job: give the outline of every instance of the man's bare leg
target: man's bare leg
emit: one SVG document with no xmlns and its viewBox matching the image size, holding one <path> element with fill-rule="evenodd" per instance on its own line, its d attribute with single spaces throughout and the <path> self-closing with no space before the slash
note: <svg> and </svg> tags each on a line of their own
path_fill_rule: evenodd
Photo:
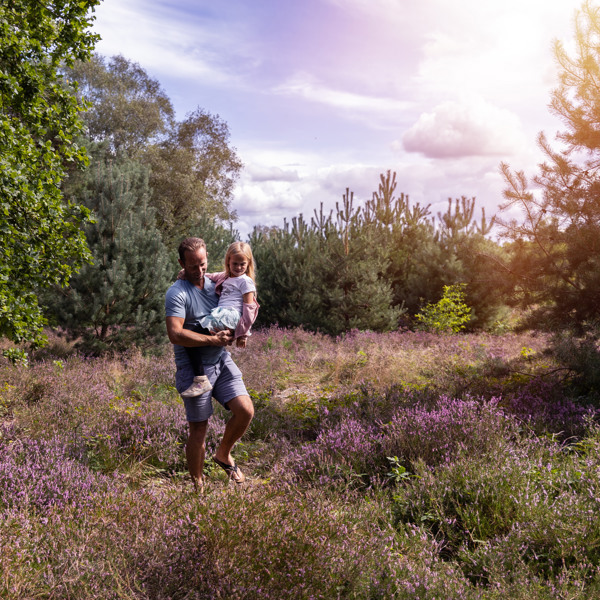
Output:
<svg viewBox="0 0 600 600">
<path fill-rule="evenodd" d="M 240 439 L 247 429 L 254 415 L 254 408 L 251 400 L 249 396 L 244 395 L 236 397 L 228 402 L 227 406 L 231 410 L 232 414 L 226 425 L 222 439 L 216 451 L 215 456 L 218 460 L 229 465 L 233 465 L 234 461 L 231 455 L 231 451 L 236 442 Z"/>
<path fill-rule="evenodd" d="M 205 456 L 205 441 L 208 421 L 200 422 L 189 422 L 189 434 L 186 446 L 186 456 L 189 472 L 196 490 L 201 492 L 203 489 L 203 471 Z"/>
</svg>

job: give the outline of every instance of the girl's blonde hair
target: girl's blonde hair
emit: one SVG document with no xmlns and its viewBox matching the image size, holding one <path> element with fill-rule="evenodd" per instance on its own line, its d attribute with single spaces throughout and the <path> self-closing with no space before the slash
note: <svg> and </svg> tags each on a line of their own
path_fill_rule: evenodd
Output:
<svg viewBox="0 0 600 600">
<path fill-rule="evenodd" d="M 241 254 L 247 259 L 248 263 L 247 271 L 244 273 L 254 281 L 255 279 L 255 264 L 251 248 L 249 244 L 245 242 L 234 242 L 228 247 L 225 257 L 225 271 L 228 277 L 232 276 L 229 266 L 229 260 L 234 255 Z"/>
</svg>

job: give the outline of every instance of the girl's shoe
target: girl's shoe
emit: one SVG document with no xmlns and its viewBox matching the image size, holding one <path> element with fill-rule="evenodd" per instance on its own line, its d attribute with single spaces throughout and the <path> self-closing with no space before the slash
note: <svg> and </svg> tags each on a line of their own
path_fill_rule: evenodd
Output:
<svg viewBox="0 0 600 600">
<path fill-rule="evenodd" d="M 199 396 L 204 394 L 212 390 L 212 385 L 206 375 L 200 376 L 195 376 L 192 385 L 180 394 L 182 397 L 187 398 Z"/>
</svg>

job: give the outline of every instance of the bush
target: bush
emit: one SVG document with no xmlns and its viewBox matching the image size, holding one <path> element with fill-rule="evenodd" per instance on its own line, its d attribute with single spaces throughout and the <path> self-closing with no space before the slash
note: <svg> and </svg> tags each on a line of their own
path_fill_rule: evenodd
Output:
<svg viewBox="0 0 600 600">
<path fill-rule="evenodd" d="M 424 528 L 442 544 L 441 552 L 446 558 L 456 560 L 474 583 L 495 587 L 506 583 L 508 573 L 525 568 L 530 579 L 553 580 L 568 579 L 571 570 L 587 565 L 593 574 L 600 565 L 600 521 L 591 515 L 596 514 L 600 487 L 598 452 L 600 439 L 596 430 L 570 451 L 553 442 L 533 439 L 507 443 L 503 452 L 475 454 L 465 453 L 452 463 L 441 465 L 434 471 L 421 462 L 415 465 L 415 476 L 397 488 L 394 498 L 394 519 L 398 527 L 411 523 Z"/>
<path fill-rule="evenodd" d="M 428 304 L 416 315 L 416 319 L 419 323 L 421 328 L 427 331 L 432 331 L 438 333 L 457 333 L 464 329 L 471 318 L 470 314 L 471 310 L 465 303 L 465 292 L 466 284 L 454 284 L 456 285 L 444 286 L 442 298 L 435 304 Z"/>
</svg>

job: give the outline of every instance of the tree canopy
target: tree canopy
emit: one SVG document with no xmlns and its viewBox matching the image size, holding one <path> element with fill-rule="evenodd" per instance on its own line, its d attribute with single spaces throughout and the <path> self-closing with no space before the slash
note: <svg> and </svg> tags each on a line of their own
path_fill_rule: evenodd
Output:
<svg viewBox="0 0 600 600">
<path fill-rule="evenodd" d="M 46 303 L 54 322 L 64 328 L 74 338 L 80 338 L 79 346 L 85 350 L 100 353 L 107 350 L 123 349 L 133 344 L 145 349 L 165 338 L 163 307 L 165 291 L 174 278 L 175 270 L 155 223 L 154 210 L 147 205 L 149 193 L 148 168 L 124 156 L 114 157 L 108 155 L 105 147 L 92 144 L 89 153 L 93 161 L 92 166 L 82 174 L 77 189 L 77 195 L 93 213 L 96 221 L 85 228 L 87 240 L 94 260 L 71 279 L 68 289 L 49 294 Z"/>
<path fill-rule="evenodd" d="M 73 3 L 65 0 L 40 4 L 22 0 L 0 8 L 0 211 L 0 333 L 18 342 L 41 340 L 44 321 L 37 295 L 45 299 L 49 318 L 86 343 L 86 349 L 100 351 L 133 343 L 143 345 L 163 337 L 162 306 L 164 290 L 177 271 L 174 249 L 182 237 L 197 235 L 206 239 L 213 267 L 221 262 L 225 248 L 239 235 L 234 231 L 233 188 L 242 167 L 224 121 L 199 106 L 178 121 L 165 90 L 142 67 L 119 55 L 108 59 L 92 53 L 95 37 L 86 30 L 92 20 L 88 13 L 100 0 Z M 427 206 L 411 205 L 406 195 L 395 196 L 396 176 L 387 171 L 372 199 L 357 207 L 349 188 L 332 213 L 316 212 L 309 223 L 299 214 L 281 228 L 256 228 L 250 239 L 258 264 L 262 324 L 301 325 L 336 335 L 354 328 L 386 330 L 410 323 L 410 317 L 426 304 L 439 301 L 445 285 L 466 283 L 465 296 L 473 317 L 468 326 L 482 326 L 494 320 L 500 295 L 491 295 L 488 269 L 480 257 L 498 250 L 486 237 L 488 226 L 484 218 L 479 226 L 473 221 L 474 199 L 450 199 L 448 211 L 434 219 Z M 148 275 L 148 257 L 155 261 L 153 275 Z M 91 163 L 87 172 L 77 168 L 88 162 L 87 147 Z M 50 286 L 51 295 L 41 293 Z"/>
<path fill-rule="evenodd" d="M 80 112 L 82 108 L 67 80 L 60 72 L 60 66 L 89 58 L 97 37 L 88 30 L 93 18 L 90 13 L 100 0 L 50 0 L 43 2 L 28 0 L 13 0 L 0 4 L 0 334 L 17 342 L 41 340 L 44 320 L 37 300 L 36 290 L 54 284 L 65 285 L 72 273 L 90 257 L 81 227 L 88 217 L 87 211 L 78 205 L 63 202 L 59 186 L 65 174 L 65 169 L 85 164 L 85 153 L 74 141 L 81 130 Z"/>
<path fill-rule="evenodd" d="M 89 107 L 83 116 L 86 128 L 86 137 L 95 142 L 105 142 L 114 154 L 125 154 L 132 158 L 145 150 L 148 145 L 158 143 L 166 137 L 175 120 L 175 114 L 171 101 L 157 80 L 152 78 L 139 64 L 132 62 L 120 55 L 108 59 L 95 53 L 89 60 L 74 62 L 66 72 L 69 77 L 78 82 L 78 94 L 89 103 Z"/>
<path fill-rule="evenodd" d="M 158 81 L 150 76 L 141 66 L 121 56 L 114 56 L 108 59 L 96 54 L 87 62 L 76 62 L 68 71 L 69 76 L 78 82 L 80 95 L 91 103 L 90 109 L 85 113 L 86 135 L 92 141 L 105 144 L 115 156 L 124 155 L 136 160 L 150 168 L 150 205 L 156 209 L 156 221 L 166 244 L 175 244 L 206 218 L 230 221 L 236 217 L 231 207 L 234 185 L 243 166 L 230 142 L 228 125 L 218 116 L 198 107 L 187 114 L 183 120 L 177 120 L 170 100 Z"/>
<path fill-rule="evenodd" d="M 512 256 L 508 269 L 515 277 L 524 304 L 536 306 L 535 324 L 548 323 L 557 325 L 580 324 L 600 318 L 600 9 L 585 1 L 575 20 L 575 50 L 571 55 L 560 41 L 555 42 L 554 52 L 560 71 L 559 86 L 552 92 L 550 108 L 563 122 L 565 129 L 558 133 L 555 147 L 542 132 L 537 140 L 546 158 L 533 182 L 538 189 L 533 192 L 523 171 L 514 172 L 505 164 L 501 165 L 506 184 L 504 209 L 521 208 L 523 220 L 499 221 L 504 227 L 505 235 L 513 241 Z"/>
<path fill-rule="evenodd" d="M 210 260 L 220 263 L 226 247 L 234 240 L 234 229 L 221 223 L 233 215 L 228 207 L 234 182 L 241 165 L 230 145 L 227 125 L 218 118 L 199 108 L 180 121 L 176 119 L 170 100 L 158 81 L 154 79 L 139 65 L 119 55 L 108 59 L 94 54 L 88 62 L 77 61 L 65 70 L 65 76 L 77 82 L 79 98 L 89 102 L 89 108 L 83 115 L 85 125 L 81 140 L 88 150 L 90 162 L 88 170 L 69 172 L 61 186 L 66 201 L 86 207 L 95 220 L 84 229 L 93 260 L 70 279 L 68 290 L 53 289 L 43 299 L 50 322 L 63 328 L 86 351 L 101 352 L 133 344 L 146 347 L 165 337 L 163 308 L 165 291 L 179 269 L 175 250 L 181 238 L 191 234 L 201 235 L 215 251 Z"/>
</svg>

